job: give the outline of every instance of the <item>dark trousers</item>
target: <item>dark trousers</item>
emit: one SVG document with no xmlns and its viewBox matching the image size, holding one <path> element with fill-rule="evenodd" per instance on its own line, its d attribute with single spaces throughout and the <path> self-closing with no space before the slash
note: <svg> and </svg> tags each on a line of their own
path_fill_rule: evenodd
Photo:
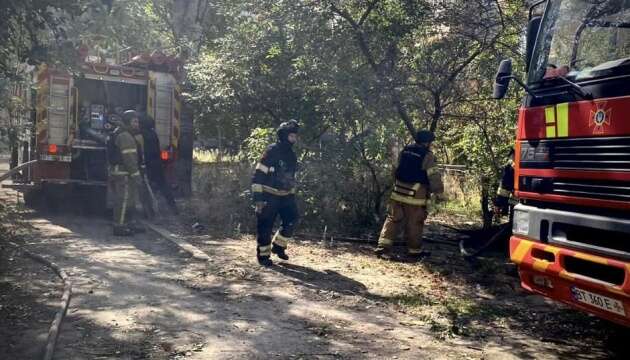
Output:
<svg viewBox="0 0 630 360">
<path fill-rule="evenodd" d="M 299 216 L 295 197 L 294 195 L 282 196 L 278 196 L 267 194 L 266 205 L 261 212 L 257 214 L 257 252 L 258 256 L 270 256 L 271 252 L 272 234 L 274 222 L 278 215 L 281 217 L 281 224 L 280 228 L 273 237 L 273 244 L 286 249 L 289 241 L 293 235 L 294 229 Z"/>
<path fill-rule="evenodd" d="M 166 200 L 169 207 L 175 212 L 177 211 L 176 203 L 171 189 L 166 180 L 163 168 L 161 168 L 161 163 L 159 168 L 155 167 L 156 166 L 147 167 L 147 176 L 151 185 L 151 187 L 155 193 L 159 192 Z"/>
</svg>

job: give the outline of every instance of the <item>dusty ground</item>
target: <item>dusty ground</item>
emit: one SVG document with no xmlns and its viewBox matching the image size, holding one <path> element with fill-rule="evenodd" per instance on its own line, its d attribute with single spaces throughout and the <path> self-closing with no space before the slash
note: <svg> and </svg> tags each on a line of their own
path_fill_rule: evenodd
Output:
<svg viewBox="0 0 630 360">
<path fill-rule="evenodd" d="M 105 219 L 32 213 L 25 215 L 24 222 L 31 227 L 21 237 L 31 251 L 46 255 L 65 269 L 74 280 L 74 294 L 58 345 L 57 359 L 367 359 L 507 359 L 512 358 L 539 359 L 624 357 L 621 341 L 628 334 L 604 322 L 564 308 L 520 291 L 511 267 L 504 260 L 489 258 L 473 266 L 461 260 L 451 245 L 431 243 L 432 257 L 419 264 L 405 264 L 373 259 L 368 246 L 300 240 L 290 246 L 291 261 L 266 269 L 259 268 L 254 261 L 255 242 L 252 236 L 224 236 L 194 235 L 187 233 L 188 226 L 178 226 L 173 220 L 160 222 L 207 253 L 212 260 L 206 263 L 195 260 L 167 241 L 149 233 L 131 238 L 114 238 Z M 25 359 L 36 357 L 61 292 L 58 281 L 38 264 L 19 258 L 11 251 L 2 251 L 0 265 L 0 335 L 12 334 L 9 340 L 0 341 L 0 358 Z M 457 234 L 433 224 L 428 237 L 451 242 Z M 13 198 L 14 194 L 3 190 L 1 195 Z"/>
</svg>

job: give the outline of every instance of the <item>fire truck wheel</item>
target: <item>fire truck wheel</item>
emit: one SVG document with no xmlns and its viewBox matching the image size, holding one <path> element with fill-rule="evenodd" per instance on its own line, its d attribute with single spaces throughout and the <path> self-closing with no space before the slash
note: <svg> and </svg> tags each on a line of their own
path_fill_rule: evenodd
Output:
<svg viewBox="0 0 630 360">
<path fill-rule="evenodd" d="M 23 195 L 24 202 L 27 207 L 35 209 L 41 207 L 42 203 L 42 191 L 40 190 L 32 190 L 25 192 Z"/>
<path fill-rule="evenodd" d="M 100 188 L 88 188 L 84 189 L 83 193 L 85 201 L 83 202 L 84 206 L 85 213 L 89 215 L 96 216 L 104 216 L 106 209 L 106 193 L 103 189 L 99 187 Z"/>
</svg>

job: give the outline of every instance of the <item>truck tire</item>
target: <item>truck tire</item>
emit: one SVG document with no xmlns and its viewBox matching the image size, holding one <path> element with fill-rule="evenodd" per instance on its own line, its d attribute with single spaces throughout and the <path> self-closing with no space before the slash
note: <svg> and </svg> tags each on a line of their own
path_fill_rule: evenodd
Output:
<svg viewBox="0 0 630 360">
<path fill-rule="evenodd" d="M 94 216 L 104 216 L 106 211 L 107 192 L 107 188 L 93 186 L 83 188 L 81 192 L 83 198 L 82 203 L 84 206 L 84 210 L 87 215 Z"/>
<path fill-rule="evenodd" d="M 23 193 L 23 199 L 26 206 L 33 209 L 40 209 L 43 203 L 43 193 L 41 189 L 32 189 L 34 190 L 30 190 Z"/>
</svg>

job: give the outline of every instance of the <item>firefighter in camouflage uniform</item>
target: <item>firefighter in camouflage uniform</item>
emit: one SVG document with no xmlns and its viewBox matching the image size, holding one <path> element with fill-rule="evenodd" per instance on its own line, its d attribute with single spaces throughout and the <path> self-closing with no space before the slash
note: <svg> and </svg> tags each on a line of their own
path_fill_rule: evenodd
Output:
<svg viewBox="0 0 630 360">
<path fill-rule="evenodd" d="M 135 209 L 136 196 L 139 188 L 143 186 L 139 167 L 138 148 L 139 146 L 134 137 L 132 128 L 139 122 L 139 118 L 135 111 L 129 110 L 123 113 L 122 121 L 115 130 L 108 141 L 108 156 L 110 164 L 110 179 L 112 186 L 114 202 L 113 233 L 117 236 L 128 236 L 132 235 L 136 232 L 144 232 L 143 227 L 133 220 Z"/>
<path fill-rule="evenodd" d="M 284 260 L 290 259 L 285 251 L 292 236 L 298 217 L 298 212 L 295 195 L 296 189 L 295 173 L 297 169 L 297 158 L 292 148 L 297 140 L 297 134 L 299 127 L 297 121 L 292 120 L 281 124 L 277 130 L 277 142 L 268 146 L 256 168 L 252 183 L 252 191 L 256 209 L 257 221 L 257 261 L 264 266 L 271 266 L 273 263 L 270 257 L 272 253 Z M 272 231 L 275 220 L 279 214 L 281 221 L 280 229 L 272 237 Z"/>
<path fill-rule="evenodd" d="M 421 250 L 421 243 L 424 224 L 427 216 L 427 204 L 430 194 L 441 194 L 443 190 L 443 184 L 437 168 L 434 156 L 430 149 L 431 144 L 434 139 L 433 133 L 428 131 L 419 131 L 415 137 L 415 143 L 405 146 L 399 157 L 399 163 L 395 170 L 395 179 L 394 188 L 389 201 L 387 217 L 382 229 L 375 254 L 379 256 L 389 256 L 395 240 L 403 225 L 408 249 L 408 259 L 414 261 L 427 254 Z"/>
</svg>

